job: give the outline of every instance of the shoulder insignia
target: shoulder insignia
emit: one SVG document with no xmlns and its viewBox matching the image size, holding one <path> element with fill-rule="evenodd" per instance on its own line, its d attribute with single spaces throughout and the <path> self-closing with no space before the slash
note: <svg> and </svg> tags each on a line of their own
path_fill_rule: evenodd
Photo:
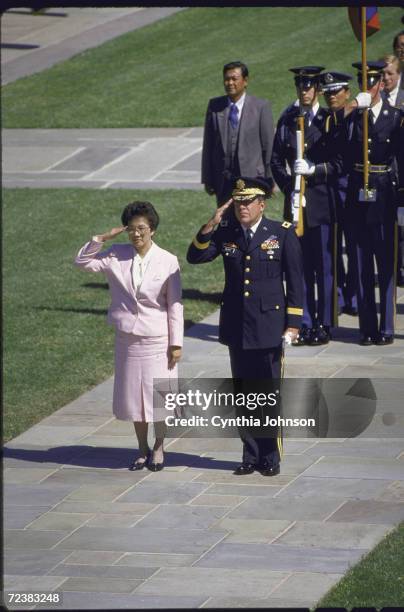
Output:
<svg viewBox="0 0 404 612">
<path fill-rule="evenodd" d="M 292 225 L 292 223 L 285 221 L 282 223 L 282 227 L 286 229 L 289 229 Z"/>
</svg>

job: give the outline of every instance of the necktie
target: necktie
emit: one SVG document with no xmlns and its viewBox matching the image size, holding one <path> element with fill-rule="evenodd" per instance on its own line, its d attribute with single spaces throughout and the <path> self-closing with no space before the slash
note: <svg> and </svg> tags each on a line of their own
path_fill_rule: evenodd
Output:
<svg viewBox="0 0 404 612">
<path fill-rule="evenodd" d="M 237 104 L 232 103 L 230 107 L 229 118 L 229 120 L 233 129 L 236 129 L 238 124 L 238 109 L 236 105 Z"/>
<path fill-rule="evenodd" d="M 251 228 L 248 228 L 246 232 L 246 237 L 247 247 L 249 246 L 253 236 L 253 232 L 252 232 Z"/>
</svg>

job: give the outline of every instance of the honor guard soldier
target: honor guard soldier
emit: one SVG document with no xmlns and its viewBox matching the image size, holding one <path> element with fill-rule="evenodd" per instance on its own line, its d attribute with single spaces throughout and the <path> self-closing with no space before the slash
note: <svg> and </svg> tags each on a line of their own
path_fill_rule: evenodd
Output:
<svg viewBox="0 0 404 612">
<path fill-rule="evenodd" d="M 280 117 L 276 131 L 271 161 L 272 172 L 275 180 L 285 196 L 285 204 L 284 217 L 291 221 L 293 217 L 293 209 L 298 208 L 299 219 L 296 230 L 299 235 L 303 256 L 305 297 L 302 325 L 298 340 L 293 344 L 327 344 L 330 339 L 330 327 L 337 324 L 336 286 L 334 269 L 335 265 L 335 250 L 334 246 L 335 216 L 332 190 L 329 184 L 331 178 L 337 170 L 331 162 L 335 152 L 328 146 L 325 136 L 330 124 L 329 112 L 319 106 L 318 99 L 321 66 L 306 66 L 289 69 L 295 74 L 295 82 L 298 98 L 295 103 L 289 106 Z M 297 175 L 304 176 L 305 192 L 300 188 L 300 195 L 296 192 Z M 304 146 L 299 152 L 300 133 L 304 139 Z M 317 303 L 315 297 L 315 288 L 317 284 Z"/>
<path fill-rule="evenodd" d="M 346 195 L 348 179 L 346 175 L 340 174 L 335 176 L 332 184 L 334 191 L 336 218 L 337 222 L 336 241 L 336 267 L 338 302 L 338 312 L 358 316 L 356 289 L 356 253 L 353 240 L 352 227 L 348 220 L 346 206 Z M 320 85 L 330 116 L 329 131 L 330 145 L 333 149 L 338 148 L 343 133 L 344 115 L 350 96 L 349 82 L 353 77 L 349 74 L 333 71 L 328 71 L 320 75 Z M 343 257 L 343 242 L 344 240 L 347 265 L 345 269 Z"/>
<path fill-rule="evenodd" d="M 344 171 L 348 173 L 347 207 L 354 234 L 358 265 L 357 275 L 360 341 L 362 345 L 387 345 L 393 343 L 396 293 L 395 278 L 395 267 L 397 243 L 397 206 L 400 215 L 404 208 L 404 113 L 381 98 L 383 88 L 382 75 L 386 63 L 379 61 L 368 61 L 366 89 L 372 99 L 368 115 L 368 141 L 364 144 L 364 110 L 355 110 L 346 118 L 345 139 Z M 379 324 L 376 310 L 374 257 L 376 260 L 380 298 L 380 319 Z M 364 164 L 365 152 L 364 145 L 367 145 L 368 167 L 368 189 L 364 189 Z M 358 70 L 358 84 L 362 89 L 362 64 L 358 62 L 351 65 Z"/>
<path fill-rule="evenodd" d="M 188 262 L 194 264 L 210 262 L 222 254 L 225 273 L 225 283 L 220 310 L 219 341 L 229 347 L 232 376 L 236 379 L 281 379 L 283 349 L 283 336 L 294 340 L 301 325 L 303 292 L 301 251 L 298 239 L 291 223 L 274 221 L 264 216 L 265 200 L 272 191 L 272 184 L 266 179 L 240 177 L 235 184 L 231 200 L 219 207 L 212 218 L 199 231 L 188 250 L 187 257 Z M 248 474 L 259 468 L 264 475 L 272 476 L 279 473 L 280 451 L 280 439 L 256 437 L 240 433 L 243 443 L 243 460 L 235 473 L 239 475 Z M 230 206 L 234 208 L 235 217 L 223 218 L 224 213 Z M 286 294 L 283 283 L 286 278 Z"/>
</svg>

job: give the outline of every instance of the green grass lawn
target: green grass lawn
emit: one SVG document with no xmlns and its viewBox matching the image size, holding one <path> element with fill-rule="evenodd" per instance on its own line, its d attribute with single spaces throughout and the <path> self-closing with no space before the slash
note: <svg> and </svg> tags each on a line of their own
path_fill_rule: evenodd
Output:
<svg viewBox="0 0 404 612">
<path fill-rule="evenodd" d="M 250 93 L 272 101 L 275 118 L 294 98 L 293 76 L 287 69 L 295 65 L 320 64 L 329 69 L 341 70 L 353 73 L 351 63 L 361 59 L 360 44 L 355 38 L 348 20 L 346 7 L 314 7 L 208 8 L 190 9 L 120 37 L 35 75 L 21 79 L 4 87 L 2 94 L 3 128 L 56 128 L 202 126 L 208 98 L 223 94 L 222 64 L 235 59 L 243 59 L 251 69 Z M 382 30 L 368 39 L 368 59 L 377 59 L 380 55 L 392 52 L 392 38 L 402 27 L 401 20 L 402 10 L 398 7 L 381 7 L 380 11 Z"/>
<path fill-rule="evenodd" d="M 135 199 L 148 199 L 154 203 L 161 216 L 161 224 L 155 242 L 179 256 L 183 279 L 186 326 L 203 318 L 217 307 L 223 283 L 222 258 L 208 265 L 192 266 L 185 262 L 186 250 L 194 234 L 215 208 L 215 201 L 204 193 L 184 190 L 140 192 L 116 190 L 50 189 L 11 189 L 3 191 L 4 386 L 4 438 L 9 440 L 111 375 L 113 371 L 113 330 L 105 322 L 109 299 L 104 275 L 84 272 L 73 266 L 73 260 L 79 248 L 95 233 L 101 233 L 119 224 L 121 211 L 126 203 Z M 279 216 L 280 196 L 271 202 L 272 216 Z"/>
<path fill-rule="evenodd" d="M 350 570 L 342 579 L 317 605 L 323 607 L 343 607 L 349 610 L 355 607 L 374 607 L 378 609 L 388 606 L 402 608 L 404 604 L 404 523 L 402 523 L 386 537 L 359 563 Z"/>
</svg>

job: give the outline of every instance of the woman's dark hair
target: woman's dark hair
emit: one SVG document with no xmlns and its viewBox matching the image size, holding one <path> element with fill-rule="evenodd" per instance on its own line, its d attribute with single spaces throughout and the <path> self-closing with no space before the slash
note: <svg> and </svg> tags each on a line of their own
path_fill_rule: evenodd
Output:
<svg viewBox="0 0 404 612">
<path fill-rule="evenodd" d="M 159 216 L 153 205 L 149 202 L 134 201 L 128 204 L 124 209 L 121 216 L 122 224 L 125 226 L 127 226 L 130 220 L 135 217 L 140 216 L 147 218 L 150 227 L 153 232 L 157 229 L 159 222 Z"/>
</svg>

